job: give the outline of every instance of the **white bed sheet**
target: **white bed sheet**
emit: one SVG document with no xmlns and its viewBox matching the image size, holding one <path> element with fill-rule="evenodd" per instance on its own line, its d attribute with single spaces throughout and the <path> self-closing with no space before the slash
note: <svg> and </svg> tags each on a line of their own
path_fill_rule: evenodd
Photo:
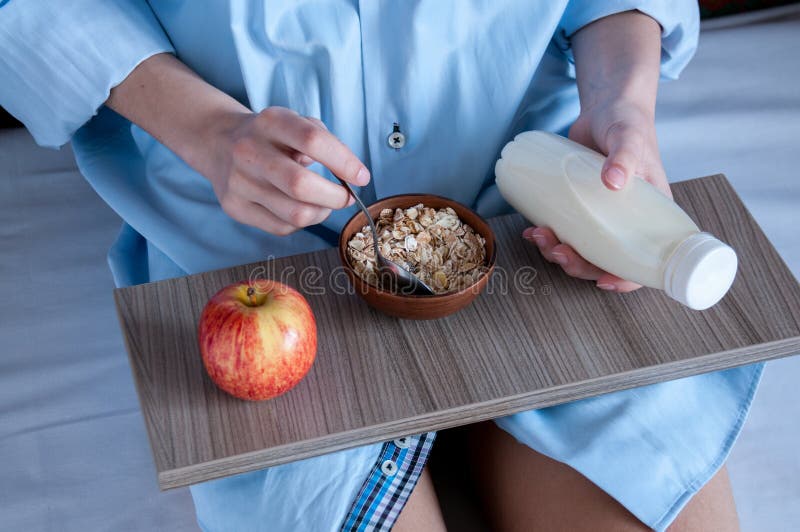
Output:
<svg viewBox="0 0 800 532">
<path fill-rule="evenodd" d="M 68 147 L 58 152 L 37 148 L 25 130 L 1 133 L 0 140 L 0 292 L 0 422 L 0 529 L 10 531 L 197 530 L 189 490 L 160 492 L 112 300 L 113 283 L 104 257 L 118 230 L 120 219 L 97 197 L 76 170 L 74 160 Z"/>
<path fill-rule="evenodd" d="M 0 528 L 7 530 L 47 531 L 52 530 L 197 530 L 187 489 L 160 492 L 113 306 L 111 279 L 104 256 L 118 229 L 119 220 L 78 175 L 68 147 L 58 152 L 37 148 L 25 131 L 0 132 L 0 349 Z M 673 180 L 724 171 L 794 272 L 800 274 L 800 184 L 798 180 L 800 125 L 800 9 L 784 9 L 753 17 L 736 17 L 704 31 L 698 55 L 679 81 L 662 86 L 658 122 L 666 169 Z M 744 531 L 800 530 L 800 460 L 796 451 L 800 437 L 800 356 L 769 364 L 750 417 L 728 463 Z"/>
</svg>

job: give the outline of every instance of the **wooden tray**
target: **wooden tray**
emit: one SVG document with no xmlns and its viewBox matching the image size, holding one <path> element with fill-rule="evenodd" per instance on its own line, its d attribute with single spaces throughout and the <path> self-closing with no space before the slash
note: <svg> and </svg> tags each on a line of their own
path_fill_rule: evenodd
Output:
<svg viewBox="0 0 800 532">
<path fill-rule="evenodd" d="M 348 286 L 334 249 L 115 290 L 115 299 L 162 489 L 174 488 L 374 442 L 464 424 L 613 391 L 793 354 L 800 351 L 800 287 L 722 174 L 673 185 L 675 198 L 701 226 L 732 245 L 739 252 L 740 269 L 730 293 L 716 306 L 704 312 L 691 311 L 655 290 L 645 289 L 626 295 L 601 292 L 590 283 L 572 279 L 542 259 L 534 247 L 519 237 L 526 224 L 518 214 L 490 220 L 498 239 L 498 270 L 485 293 L 470 307 L 445 319 L 424 322 L 396 320 L 373 311 L 354 293 L 340 293 Z M 204 372 L 196 340 L 197 320 L 207 299 L 225 284 L 264 274 L 281 279 L 305 292 L 318 320 L 319 346 L 315 366 L 298 386 L 280 398 L 258 403 L 239 401 L 218 390 Z M 323 273 L 316 282 L 307 271 Z"/>
</svg>

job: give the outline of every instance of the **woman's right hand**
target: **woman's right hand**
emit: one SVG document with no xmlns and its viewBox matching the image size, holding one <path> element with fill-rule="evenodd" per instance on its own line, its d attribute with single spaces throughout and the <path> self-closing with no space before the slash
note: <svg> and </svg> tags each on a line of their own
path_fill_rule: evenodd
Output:
<svg viewBox="0 0 800 532">
<path fill-rule="evenodd" d="M 150 57 L 138 65 L 123 82 L 112 89 L 106 105 L 147 131 L 210 181 L 223 210 L 235 220 L 277 235 L 286 235 L 304 227 L 320 223 L 334 210 L 348 206 L 353 202 L 345 188 L 309 170 L 307 166 L 316 161 L 326 167 L 336 176 L 354 185 L 365 186 L 371 176 L 362 162 L 317 119 L 304 117 L 287 108 L 271 107 L 254 114 L 234 98 L 209 84 L 173 55 L 163 52 Z"/>
<path fill-rule="evenodd" d="M 288 108 L 270 107 L 259 113 L 238 113 L 220 132 L 221 139 L 219 163 L 207 175 L 224 211 L 235 220 L 277 235 L 286 235 L 304 227 L 320 223 L 330 215 L 332 209 L 339 209 L 351 205 L 354 201 L 345 188 L 306 168 L 315 160 L 330 170 L 333 174 L 354 185 L 363 186 L 369 182 L 370 174 L 362 162 L 316 118 L 303 117 Z"/>
</svg>

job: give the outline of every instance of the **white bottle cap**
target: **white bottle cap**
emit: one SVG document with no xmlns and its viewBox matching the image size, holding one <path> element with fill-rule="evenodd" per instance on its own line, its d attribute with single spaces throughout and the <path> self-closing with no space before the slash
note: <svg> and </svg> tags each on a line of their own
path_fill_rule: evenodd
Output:
<svg viewBox="0 0 800 532">
<path fill-rule="evenodd" d="M 733 249 L 710 234 L 701 232 L 692 235 L 678 245 L 666 265 L 664 277 L 665 292 L 674 299 L 695 310 L 704 310 L 714 305 L 726 294 L 733 282 L 737 269 L 738 262 L 736 253 Z"/>
</svg>

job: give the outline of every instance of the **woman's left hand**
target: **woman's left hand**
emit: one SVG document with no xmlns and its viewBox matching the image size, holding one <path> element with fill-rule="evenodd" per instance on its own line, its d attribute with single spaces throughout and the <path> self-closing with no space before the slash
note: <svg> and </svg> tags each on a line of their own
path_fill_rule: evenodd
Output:
<svg viewBox="0 0 800 532">
<path fill-rule="evenodd" d="M 642 178 L 654 185 L 668 196 L 672 197 L 660 157 L 657 144 L 654 115 L 634 103 L 613 100 L 607 103 L 599 103 L 583 110 L 569 131 L 569 138 L 608 156 L 600 177 L 607 188 L 614 190 L 622 188 L 629 179 Z M 567 274 L 577 278 L 595 281 L 598 288 L 619 292 L 627 292 L 640 288 L 639 284 L 624 280 L 599 268 L 585 260 L 569 246 L 560 242 L 552 230 L 542 227 L 531 227 L 522 232 L 525 238 L 537 245 L 545 259 L 560 265 Z"/>
</svg>

